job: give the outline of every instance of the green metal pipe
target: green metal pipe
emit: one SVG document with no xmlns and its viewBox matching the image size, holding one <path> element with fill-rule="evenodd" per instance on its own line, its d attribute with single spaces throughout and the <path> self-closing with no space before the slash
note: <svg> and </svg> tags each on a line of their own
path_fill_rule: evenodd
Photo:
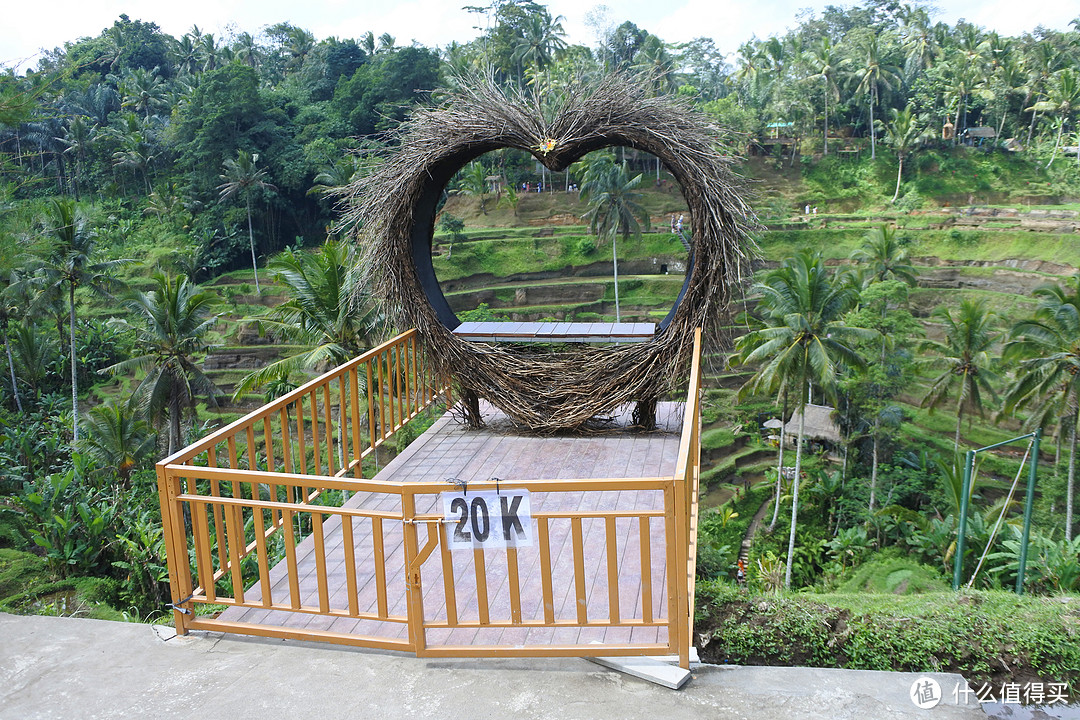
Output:
<svg viewBox="0 0 1080 720">
<path fill-rule="evenodd" d="M 1022 596 L 1025 576 L 1026 564 L 1037 472 L 1042 431 L 1040 427 L 1034 434 L 1032 443 L 1031 460 L 1026 495 L 1023 526 L 1015 593 Z"/>
<path fill-rule="evenodd" d="M 961 583 L 962 568 L 968 509 L 972 471 L 976 450 L 967 450 L 960 503 L 960 515 L 958 523 L 958 531 L 954 561 L 953 589 L 958 590 Z"/>
</svg>

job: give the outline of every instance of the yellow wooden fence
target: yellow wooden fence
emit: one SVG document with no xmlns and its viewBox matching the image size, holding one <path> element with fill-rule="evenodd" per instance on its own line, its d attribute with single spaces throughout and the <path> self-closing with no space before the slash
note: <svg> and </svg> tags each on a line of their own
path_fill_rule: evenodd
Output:
<svg viewBox="0 0 1080 720">
<path fill-rule="evenodd" d="M 672 477 L 514 481 L 514 487 L 537 493 L 655 492 L 663 496 L 663 510 L 586 509 L 535 512 L 536 547 L 473 551 L 466 561 L 456 560 L 447 545 L 447 526 L 434 504 L 446 483 L 384 481 L 361 478 L 361 460 L 441 396 L 449 399 L 449 383 L 429 371 L 411 330 L 256 411 L 157 464 L 175 624 L 179 633 L 197 629 L 314 640 L 411 651 L 426 656 L 678 654 L 683 668 L 688 666 L 692 629 L 694 567 L 696 550 L 701 381 L 699 332 L 696 339 L 676 474 Z M 666 629 L 666 641 L 592 644 L 581 641 L 534 644 L 454 640 L 454 631 L 604 630 Z M 346 632 L 287 623 L 226 621 L 194 611 L 201 604 L 356 621 L 376 630 Z M 587 536 L 605 547 L 605 612 L 589 606 L 584 544 Z M 489 606 L 488 565 L 505 562 L 508 604 L 504 609 Z M 664 557 L 666 598 L 653 598 L 652 558 Z M 624 585 L 618 557 L 638 570 L 632 588 Z M 498 491 L 498 482 L 469 483 L 469 492 Z M 555 595 L 572 592 L 571 612 L 561 612 Z M 314 573 L 302 574 L 298 564 L 301 554 L 314 558 Z M 466 596 L 477 611 L 472 617 L 458 611 Z M 343 502 L 355 493 L 369 493 L 360 504 Z M 553 553 L 551 537 L 567 537 Z M 639 594 L 633 603 L 619 603 L 631 592 Z M 598 507 L 596 503 L 578 503 L 577 508 Z"/>
</svg>

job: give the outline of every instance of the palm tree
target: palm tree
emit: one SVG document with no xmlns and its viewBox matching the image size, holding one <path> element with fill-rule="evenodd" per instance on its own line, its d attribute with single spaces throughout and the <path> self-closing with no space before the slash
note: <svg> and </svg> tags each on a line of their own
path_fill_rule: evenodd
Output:
<svg viewBox="0 0 1080 720">
<path fill-rule="evenodd" d="M 984 412 L 983 392 L 996 396 L 992 383 L 999 379 L 992 367 L 990 351 L 1000 335 L 995 328 L 996 316 L 980 301 L 963 300 L 955 315 L 945 306 L 937 307 L 931 316 L 944 324 L 944 341 L 926 340 L 921 345 L 921 349 L 937 355 L 930 363 L 943 371 L 934 378 L 922 404 L 932 411 L 951 398 L 955 396 L 957 417 L 954 444 L 954 451 L 959 453 L 960 432 L 963 417 L 975 413 L 982 416 Z"/>
<path fill-rule="evenodd" d="M 931 66 L 940 49 L 933 30 L 929 13 L 925 8 L 907 6 L 901 11 L 903 39 L 903 47 L 905 54 L 905 65 L 904 69 L 909 83 L 913 82 L 918 73 Z"/>
<path fill-rule="evenodd" d="M 881 90 L 890 90 L 900 83 L 899 69 L 884 62 L 878 34 L 869 32 L 859 35 L 856 48 L 856 54 L 852 59 L 856 64 L 856 69 L 847 74 L 855 86 L 853 92 L 866 98 L 870 116 L 871 146 L 871 160 L 876 158 L 876 133 L 874 121 L 874 107 L 878 104 Z"/>
<path fill-rule="evenodd" d="M 259 157 L 258 153 L 250 153 L 238 148 L 236 159 L 226 159 L 223 163 L 224 173 L 220 176 L 225 182 L 218 186 L 222 202 L 236 195 L 243 197 L 246 206 L 250 248 L 257 294 L 261 292 L 258 276 L 256 255 L 252 223 L 252 195 L 257 190 L 277 189 L 274 185 L 266 180 L 269 176 L 267 170 L 256 167 Z"/>
<path fill-rule="evenodd" d="M 874 509 L 882 432 L 883 427 L 898 427 L 902 414 L 898 406 L 886 403 L 891 395 L 886 371 L 887 353 L 892 337 L 886 321 L 889 303 L 884 295 L 880 302 L 880 322 L 876 323 L 881 334 L 879 362 L 876 367 L 868 369 L 866 374 L 868 398 L 872 419 L 870 430 L 872 442 L 870 494 L 869 510 Z M 862 264 L 868 273 L 864 280 L 866 287 L 878 283 L 897 281 L 913 287 L 917 284 L 916 271 L 909 261 L 907 252 L 898 241 L 896 228 L 883 223 L 868 232 L 861 246 L 851 254 L 851 259 Z"/>
<path fill-rule="evenodd" d="M 239 396 L 254 388 L 265 386 L 295 371 L 337 366 L 355 357 L 371 346 L 373 337 L 383 328 L 383 318 L 362 285 L 362 269 L 354 245 L 347 241 L 328 240 L 317 253 L 309 254 L 288 249 L 270 261 L 270 268 L 275 278 L 287 288 L 291 296 L 287 301 L 269 311 L 267 315 L 248 319 L 270 329 L 289 343 L 307 347 L 305 351 L 266 366 L 244 378 L 236 388 L 235 395 Z"/>
<path fill-rule="evenodd" d="M 460 172 L 461 192 L 469 196 L 473 196 L 479 198 L 479 208 L 482 214 L 487 214 L 486 205 L 487 184 L 485 167 L 479 162 L 473 161 L 464 169 Z"/>
<path fill-rule="evenodd" d="M 1041 298 L 1040 306 L 1031 318 L 1018 322 L 1010 332 L 1011 341 L 1005 346 L 1002 357 L 1009 364 L 1019 360 L 1016 376 L 1005 396 L 1004 411 L 1011 414 L 1014 410 L 1029 408 L 1033 411 L 1026 421 L 1028 426 L 1043 426 L 1056 417 L 1068 431 L 1069 455 L 1065 527 L 1066 541 L 1071 540 L 1075 497 L 1077 427 L 1080 422 L 1080 273 L 1067 280 L 1066 289 L 1056 285 L 1038 287 L 1033 294 Z"/>
<path fill-rule="evenodd" d="M 913 106 L 909 104 L 904 110 L 889 109 L 890 118 L 885 124 L 885 142 L 892 146 L 898 156 L 898 167 L 897 180 L 892 203 L 896 202 L 899 192 L 905 157 L 927 137 L 926 129 L 919 126 L 919 120 L 915 113 Z"/>
<path fill-rule="evenodd" d="M 945 85 L 945 100 L 950 105 L 956 105 L 954 128 L 955 126 L 954 143 L 958 142 L 967 119 L 967 105 L 969 96 L 977 93 L 983 96 L 988 96 L 984 81 L 980 76 L 976 67 L 972 66 L 967 58 L 961 54 L 955 54 L 948 60 L 941 63 L 943 70 L 943 81 Z"/>
<path fill-rule="evenodd" d="M 129 71 L 120 83 L 120 89 L 123 95 L 122 107 L 129 108 L 142 113 L 148 121 L 153 111 L 165 107 L 164 99 L 166 92 L 164 80 L 158 75 L 158 67 L 148 71 L 142 68 L 136 68 Z"/>
<path fill-rule="evenodd" d="M 123 259 L 93 262 L 93 257 L 96 246 L 96 234 L 89 228 L 85 217 L 69 199 L 55 199 L 51 204 L 44 219 L 44 233 L 51 245 L 46 256 L 32 261 L 30 267 L 35 274 L 29 281 L 36 283 L 39 289 L 38 302 L 46 302 L 53 292 L 66 290 L 69 318 L 71 383 L 73 418 L 73 444 L 77 444 L 79 439 L 78 382 L 75 330 L 76 318 L 76 288 L 83 287 L 97 294 L 108 295 L 108 290 L 114 283 L 110 275 L 111 271 L 132 261 Z"/>
<path fill-rule="evenodd" d="M 642 180 L 641 173 L 630 179 L 625 163 L 615 164 L 613 154 L 602 153 L 587 161 L 579 196 L 590 203 L 590 208 L 583 217 L 589 220 L 591 231 L 602 237 L 610 237 L 612 248 L 616 322 L 621 322 L 619 303 L 616 233 L 621 232 L 625 241 L 632 235 L 640 235 L 642 225 L 649 227 L 649 214 L 640 204 L 640 193 L 635 192 Z"/>
<path fill-rule="evenodd" d="M 741 389 L 740 393 L 777 392 L 780 396 L 790 391 L 799 420 L 797 435 L 792 515 L 789 536 L 785 588 L 790 586 L 798 508 L 803 439 L 805 434 L 805 408 L 811 386 L 819 388 L 828 399 L 835 399 L 838 372 L 841 365 L 860 368 L 866 364 L 846 341 L 876 337 L 875 331 L 845 326 L 842 316 L 858 302 L 858 291 L 849 284 L 837 281 L 829 272 L 820 256 L 804 252 L 784 261 L 781 267 L 769 272 L 754 288 L 761 294 L 762 326 L 736 339 L 737 363 L 757 367 L 754 374 Z"/>
<path fill-rule="evenodd" d="M 206 350 L 206 335 L 216 320 L 210 313 L 219 298 L 213 293 L 201 291 L 185 277 L 154 273 L 155 289 L 148 292 L 136 291 L 124 302 L 132 320 L 119 321 L 134 330 L 137 355 L 107 368 L 105 372 L 113 374 L 141 371 L 145 373 L 133 394 L 160 427 L 165 416 L 169 420 L 168 451 L 170 455 L 181 446 L 181 416 L 186 407 L 194 417 L 196 397 L 203 395 L 216 407 L 217 389 L 195 362 L 194 356 Z"/>
<path fill-rule="evenodd" d="M 1046 167 L 1049 168 L 1056 156 L 1057 151 L 1061 144 L 1062 133 L 1065 124 L 1074 111 L 1080 111 L 1080 73 L 1071 68 L 1065 68 L 1055 73 L 1051 77 L 1046 90 L 1046 98 L 1034 104 L 1031 109 L 1058 114 L 1059 120 L 1058 131 L 1053 152 Z M 1080 146 L 1078 146 L 1077 162 L 1080 166 Z"/>
<path fill-rule="evenodd" d="M 149 457 L 154 450 L 155 442 L 150 426 L 141 418 L 137 407 L 130 397 L 127 402 L 115 400 L 92 408 L 82 422 L 84 432 L 82 449 L 104 468 L 113 471 L 120 480 L 121 486 L 125 490 L 130 487 L 130 478 L 139 463 Z"/>
<path fill-rule="evenodd" d="M 883 223 L 868 231 L 861 246 L 852 253 L 850 258 L 865 265 L 872 276 L 873 281 L 899 280 L 913 287 L 917 284 L 916 269 L 910 264 L 907 250 L 900 245 L 896 227 Z"/>
<path fill-rule="evenodd" d="M 85 163 L 85 159 L 95 138 L 95 131 L 85 116 L 75 115 L 69 119 L 62 136 L 58 140 L 66 146 L 62 153 L 72 155 L 74 159 L 74 176 L 72 186 L 75 201 L 79 200 L 82 170 Z"/>
<path fill-rule="evenodd" d="M 808 79 L 813 80 L 820 79 L 824 81 L 824 155 L 828 155 L 829 102 L 830 98 L 839 101 L 839 91 L 835 79 L 836 74 L 841 71 L 848 61 L 840 55 L 827 36 L 821 39 L 818 46 L 809 52 L 806 59 L 813 72 Z"/>
<path fill-rule="evenodd" d="M 517 39 L 511 59 L 521 67 L 526 66 L 534 67 L 538 72 L 548 66 L 568 47 L 564 39 L 565 33 L 562 24 L 563 16 L 552 17 L 547 11 L 527 14 L 522 29 L 522 36 Z"/>
</svg>

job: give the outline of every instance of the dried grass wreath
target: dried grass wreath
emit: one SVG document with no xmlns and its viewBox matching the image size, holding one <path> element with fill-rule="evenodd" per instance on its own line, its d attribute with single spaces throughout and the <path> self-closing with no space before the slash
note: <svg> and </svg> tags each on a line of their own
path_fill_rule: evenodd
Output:
<svg viewBox="0 0 1080 720">
<path fill-rule="evenodd" d="M 636 401 L 635 422 L 650 428 L 656 402 L 671 391 L 684 376 L 696 326 L 713 338 L 734 288 L 742 282 L 752 245 L 747 232 L 755 221 L 720 143 L 721 130 L 677 97 L 649 97 L 640 84 L 625 76 L 611 76 L 600 82 L 571 88 L 554 107 L 544 107 L 541 100 L 501 89 L 489 80 L 468 81 L 433 107 L 419 109 L 398 129 L 393 148 L 374 173 L 349 185 L 343 193 L 344 223 L 356 229 L 367 278 L 398 326 L 414 327 L 437 369 L 452 374 L 475 413 L 476 398 L 486 399 L 523 428 L 543 433 L 585 429 L 592 419 Z M 649 342 L 613 346 L 565 345 L 544 353 L 524 346 L 467 342 L 451 333 L 459 322 L 437 286 L 430 255 L 438 201 L 447 183 L 462 166 L 489 151 L 512 147 L 529 152 L 547 167 L 558 172 L 590 151 L 619 144 L 657 155 L 680 184 L 692 217 L 691 259 L 682 293 L 665 324 Z"/>
</svg>

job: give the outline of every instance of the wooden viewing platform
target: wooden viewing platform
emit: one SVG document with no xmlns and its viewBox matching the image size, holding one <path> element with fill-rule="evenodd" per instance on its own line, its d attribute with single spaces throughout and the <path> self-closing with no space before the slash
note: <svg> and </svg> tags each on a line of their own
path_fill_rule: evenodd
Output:
<svg viewBox="0 0 1080 720">
<path fill-rule="evenodd" d="M 508 434 L 505 418 L 488 406 L 483 409 L 489 429 L 469 430 L 448 412 L 375 477 L 387 481 L 444 483 L 449 477 L 472 484 L 498 477 L 503 488 L 513 489 L 517 478 L 572 479 L 657 477 L 674 475 L 677 463 L 683 403 L 660 403 L 657 432 L 614 430 L 583 437 L 533 437 Z M 442 567 L 438 562 L 423 565 L 424 621 L 442 626 L 427 630 L 427 645 L 542 646 L 589 643 L 667 643 L 666 627 L 531 627 L 450 628 Z M 651 549 L 648 568 L 641 568 L 640 528 L 636 517 L 616 520 L 614 544 L 617 558 L 619 617 L 663 616 L 667 600 L 663 523 L 650 521 Z M 393 622 L 240 607 L 229 608 L 217 618 L 222 622 L 408 640 L 406 584 L 389 577 L 384 606 Z M 531 494 L 532 514 L 639 510 L 664 512 L 663 491 L 626 490 L 596 493 L 572 492 Z M 484 551 L 486 598 L 481 601 L 475 584 L 454 594 L 454 623 L 480 621 L 482 605 L 491 620 L 511 617 L 510 578 L 503 551 Z M 609 616 L 608 531 L 601 516 L 582 520 L 583 553 L 580 561 L 587 577 L 585 616 L 605 619 Z M 576 617 L 571 522 L 551 521 L 548 538 L 551 551 L 553 616 Z M 366 524 L 352 536 L 359 612 L 378 613 L 379 581 L 372 559 L 376 540 Z M 543 619 L 544 609 L 539 547 L 518 549 L 521 616 L 523 621 Z M 332 606 L 344 606 L 348 583 L 340 522 L 324 522 L 326 579 Z M 296 563 L 301 605 L 319 606 L 316 548 L 311 536 L 297 546 Z M 401 575 L 404 553 L 403 526 L 383 522 L 381 543 L 386 575 Z M 402 505 L 397 495 L 358 492 L 343 505 L 347 508 L 398 513 Z M 474 553 L 453 552 L 453 570 L 459 587 L 476 576 Z M 275 600 L 290 597 L 288 563 L 284 561 L 270 570 L 271 595 Z M 417 513 L 440 512 L 433 494 L 417 502 Z M 244 593 L 247 601 L 262 602 L 261 586 L 257 583 Z M 648 613 L 642 613 L 642 597 L 652 603 Z M 626 425 L 628 417 L 616 418 L 616 425 Z"/>
<path fill-rule="evenodd" d="M 582 323 L 470 321 L 461 323 L 453 332 L 457 336 L 467 341 L 496 342 L 560 342 L 593 343 L 642 342 L 653 339 L 656 326 L 652 323 Z"/>
<path fill-rule="evenodd" d="M 634 431 L 625 416 L 612 419 L 615 429 L 587 435 L 545 437 L 515 434 L 505 417 L 486 407 L 487 430 L 469 430 L 457 422 L 458 409 L 446 413 L 373 478 L 363 478 L 363 460 L 438 401 L 454 409 L 449 381 L 428 368 L 415 331 L 408 331 L 217 431 L 157 464 L 174 620 L 179 634 L 194 629 L 312 640 L 408 651 L 424 656 L 591 656 L 676 654 L 687 668 L 692 630 L 700 434 L 700 336 L 696 341 L 686 403 L 659 403 L 657 431 Z M 456 538 L 462 527 L 447 510 L 453 497 L 463 497 L 474 513 L 482 495 L 505 507 L 512 495 L 532 507 L 521 519 L 528 530 L 522 542 L 478 545 Z M 491 527 L 506 527 L 505 510 L 491 516 Z"/>
</svg>

